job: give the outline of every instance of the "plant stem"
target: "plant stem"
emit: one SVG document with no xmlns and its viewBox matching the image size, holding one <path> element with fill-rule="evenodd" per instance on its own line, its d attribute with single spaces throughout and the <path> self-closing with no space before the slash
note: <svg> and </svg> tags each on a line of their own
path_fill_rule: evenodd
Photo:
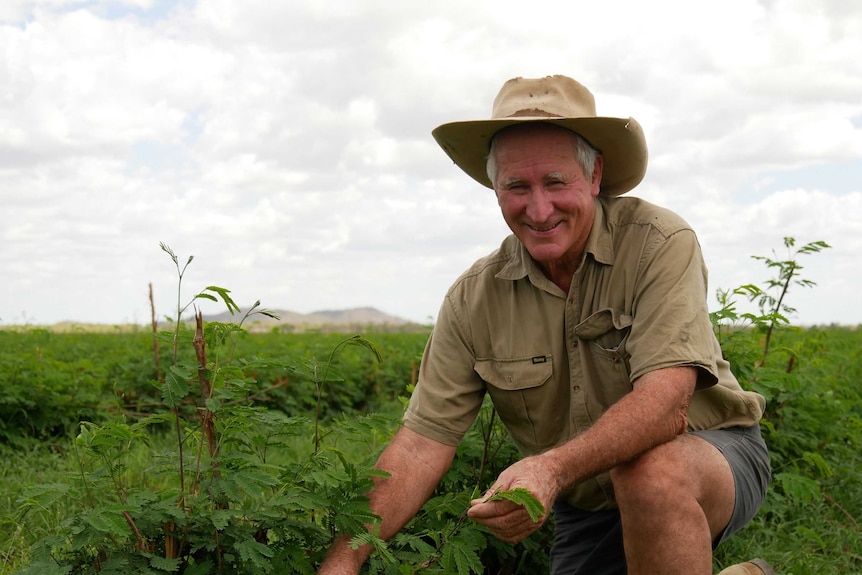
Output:
<svg viewBox="0 0 862 575">
<path fill-rule="evenodd" d="M 153 344 L 154 364 L 157 381 L 162 381 L 162 377 L 160 367 L 160 353 L 158 337 L 158 325 L 154 303 L 153 290 L 153 286 L 151 282 L 149 284 L 149 299 L 151 315 L 151 324 L 153 336 Z"/>
<path fill-rule="evenodd" d="M 480 463 L 480 467 L 477 478 L 476 487 L 480 490 L 489 458 L 491 437 L 495 419 L 496 411 L 492 406 L 487 428 L 483 428 L 483 448 L 482 459 Z"/>
<path fill-rule="evenodd" d="M 761 360 L 761 364 L 765 363 L 766 356 L 768 355 L 772 335 L 776 326 L 775 315 L 780 313 L 784 299 L 789 290 L 789 286 L 792 279 L 796 274 L 797 265 L 795 261 L 791 261 L 786 271 L 785 279 L 781 294 L 773 309 L 772 318 L 766 334 L 763 354 Z"/>
</svg>

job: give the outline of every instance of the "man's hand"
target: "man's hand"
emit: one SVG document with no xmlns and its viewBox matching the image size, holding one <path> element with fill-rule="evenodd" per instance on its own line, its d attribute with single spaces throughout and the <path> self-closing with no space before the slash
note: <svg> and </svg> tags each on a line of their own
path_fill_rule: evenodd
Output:
<svg viewBox="0 0 862 575">
<path fill-rule="evenodd" d="M 559 488 L 554 466 L 540 455 L 526 458 L 514 464 L 502 472 L 500 476 L 483 497 L 472 501 L 468 514 L 470 518 L 489 529 L 494 536 L 503 541 L 510 543 L 520 542 L 543 525 L 552 506 L 559 493 Z M 544 506 L 545 514 L 536 521 L 532 519 L 527 511 L 523 506 L 508 500 L 489 500 L 496 492 L 524 487 Z"/>
</svg>

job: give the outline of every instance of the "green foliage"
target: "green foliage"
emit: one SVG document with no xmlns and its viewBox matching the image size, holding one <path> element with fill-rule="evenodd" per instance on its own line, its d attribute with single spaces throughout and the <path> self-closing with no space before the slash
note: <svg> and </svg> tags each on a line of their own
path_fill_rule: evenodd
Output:
<svg viewBox="0 0 862 575">
<path fill-rule="evenodd" d="M 762 359 L 769 355 L 771 338 L 775 328 L 791 324 L 788 316 L 796 312 L 795 308 L 789 306 L 786 299 L 792 286 L 811 287 L 817 285 L 814 281 L 798 277 L 804 268 L 798 261 L 799 256 L 818 253 L 831 247 L 823 241 L 814 241 L 794 250 L 797 241 L 791 237 L 784 237 L 784 245 L 788 252 L 785 259 L 754 255 L 753 259 L 763 262 L 768 269 L 777 271 L 777 276 L 766 281 L 764 290 L 754 284 L 746 284 L 729 291 L 719 289 L 717 296 L 721 309 L 711 314 L 712 321 L 717 327 L 720 338 L 723 327 L 736 328 L 747 322 L 758 331 L 765 332 L 765 340 L 763 346 Z M 757 304 L 758 312 L 737 313 L 734 296 L 742 296 Z M 729 325 L 725 324 L 729 319 Z"/>
<path fill-rule="evenodd" d="M 38 329 L 23 333 L 0 331 L 0 376 L 3 392 L 0 396 L 0 442 L 18 442 L 24 437 L 44 438 L 67 435 L 83 420 L 102 421 L 105 412 L 114 409 L 118 401 L 116 383 L 122 380 L 137 386 L 146 385 L 155 372 L 148 364 L 148 340 L 139 336 L 118 336 L 114 334 L 57 334 Z"/>
<path fill-rule="evenodd" d="M 309 573 L 337 531 L 358 533 L 377 518 L 369 511 L 365 495 L 378 474 L 367 461 L 353 463 L 334 446 L 323 450 L 318 437 L 321 421 L 314 421 L 314 444 L 297 453 L 290 442 L 308 436 L 310 421 L 255 405 L 249 398 L 254 381 L 247 373 L 274 362 L 246 359 L 238 366 L 232 364 L 232 353 L 221 353 L 241 331 L 241 325 L 210 324 L 205 335 L 200 317 L 194 338 L 195 362 L 185 361 L 180 355 L 180 344 L 189 342 L 181 327 L 181 294 L 178 289 L 177 319 L 171 339 L 174 354 L 162 381 L 157 382 L 162 407 L 130 424 L 125 417 L 105 422 L 82 422 L 70 445 L 76 472 L 68 481 L 33 485 L 20 493 L 16 521 L 64 507 L 63 519 L 31 547 L 29 563 L 20 573 L 68 572 L 73 573 Z M 144 473 L 131 474 L 130 458 L 140 444 L 147 445 L 153 437 L 161 437 L 160 445 L 168 445 L 166 431 L 170 428 L 177 439 L 172 450 L 156 455 Z M 192 299 L 220 297 L 231 311 L 238 311 L 227 290 L 211 285 Z M 369 341 L 351 337 L 334 349 L 322 372 L 328 375 L 335 352 L 346 345 L 360 345 L 377 353 Z M 181 269 L 175 254 L 162 243 L 176 266 L 180 285 L 192 256 Z"/>
<path fill-rule="evenodd" d="M 797 249 L 794 238 L 785 238 L 786 258 L 754 256 L 778 275 L 764 283 L 764 289 L 751 284 L 717 294 L 721 309 L 712 315 L 724 351 L 742 385 L 763 395 L 768 400 L 761 426 L 770 451 L 774 479 L 764 506 L 751 525 L 720 548 L 716 556 L 717 566 L 733 563 L 745 557 L 762 556 L 786 573 L 858 573 L 862 568 L 858 518 L 862 517 L 862 480 L 857 472 L 860 465 L 862 393 L 857 385 L 862 372 L 858 359 L 862 343 L 862 332 L 839 327 L 802 330 L 791 326 L 788 317 L 796 311 L 786 301 L 792 287 L 812 288 L 814 281 L 800 277 L 799 257 L 818 253 L 830 246 L 822 242 L 812 242 Z M 757 311 L 741 313 L 737 309 L 736 297 L 744 297 L 757 306 Z"/>
</svg>

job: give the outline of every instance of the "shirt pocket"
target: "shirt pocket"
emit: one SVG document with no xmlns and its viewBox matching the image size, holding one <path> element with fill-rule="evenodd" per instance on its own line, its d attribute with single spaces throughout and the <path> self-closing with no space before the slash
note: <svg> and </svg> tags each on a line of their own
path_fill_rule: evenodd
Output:
<svg viewBox="0 0 862 575">
<path fill-rule="evenodd" d="M 500 359 L 477 359 L 474 368 L 475 372 L 485 381 L 494 406 L 519 448 L 528 453 L 553 445 L 557 442 L 563 419 L 562 401 L 555 389 L 552 357 L 548 354 L 528 357 Z"/>
<path fill-rule="evenodd" d="M 632 391 L 630 376 L 630 355 L 625 348 L 632 324 L 632 316 L 611 308 L 605 308 L 591 315 L 574 327 L 573 334 L 579 340 L 580 354 L 585 380 L 584 384 L 587 395 L 587 408 L 593 421 L 623 396 Z"/>
</svg>

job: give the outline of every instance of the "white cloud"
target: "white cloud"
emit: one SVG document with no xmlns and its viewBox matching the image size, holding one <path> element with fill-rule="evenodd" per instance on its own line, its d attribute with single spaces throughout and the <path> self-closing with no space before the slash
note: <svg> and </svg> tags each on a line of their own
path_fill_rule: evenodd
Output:
<svg viewBox="0 0 862 575">
<path fill-rule="evenodd" d="M 596 95 L 599 114 L 637 117 L 646 130 L 651 152 L 650 171 L 637 194 L 676 209 L 696 226 L 711 267 L 714 287 L 758 280 L 761 271 L 749 256 L 780 247 L 783 236 L 827 240 L 836 247 L 812 258 L 811 272 L 819 285 L 799 309 L 802 320 L 862 322 L 862 312 L 842 309 L 861 277 L 852 262 L 862 237 L 859 187 L 848 183 L 862 167 L 862 62 L 848 55 L 862 53 L 862 8 L 836 1 L 742 0 L 706 5 L 678 0 L 612 1 L 587 5 L 537 0 L 528 11 L 514 1 L 412 3 L 328 1 L 288 2 L 217 0 L 178 3 L 146 0 L 80 2 L 11 0 L 0 5 L 0 177 L 0 323 L 73 319 L 112 322 L 147 318 L 146 283 L 154 282 L 161 312 L 170 309 L 174 282 L 170 262 L 157 246 L 163 240 L 183 256 L 195 254 L 186 285 L 220 284 L 233 289 L 238 300 L 305 311 L 367 304 L 420 321 L 435 314 L 445 289 L 473 260 L 497 246 L 506 232 L 491 192 L 474 183 L 448 160 L 429 135 L 442 122 L 488 116 L 495 92 L 507 77 L 566 73 L 584 81 Z"/>
</svg>

